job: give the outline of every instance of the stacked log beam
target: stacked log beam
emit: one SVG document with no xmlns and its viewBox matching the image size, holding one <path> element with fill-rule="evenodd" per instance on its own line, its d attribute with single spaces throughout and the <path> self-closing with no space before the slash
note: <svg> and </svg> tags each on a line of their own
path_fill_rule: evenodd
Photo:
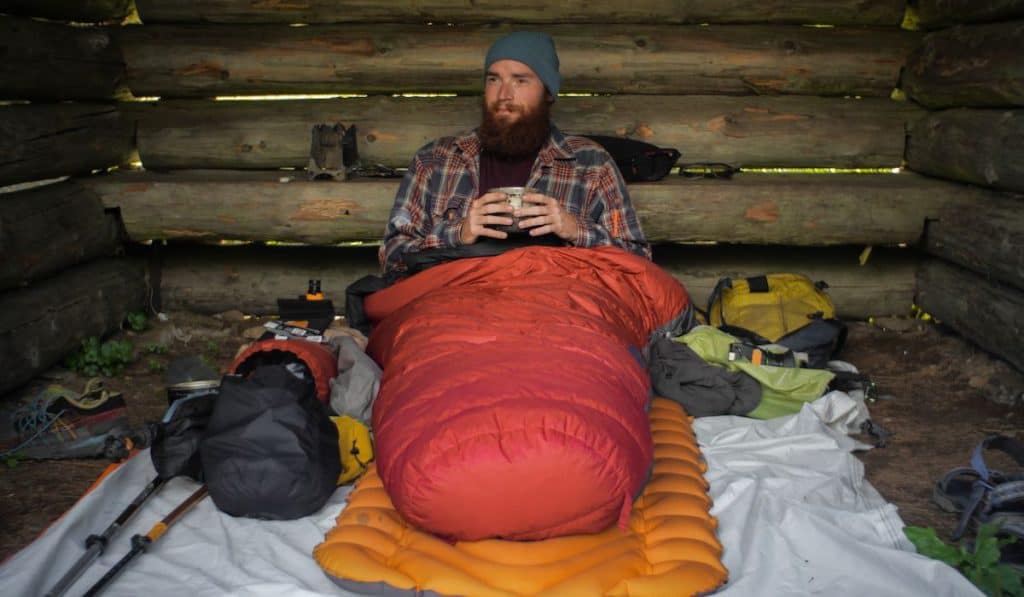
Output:
<svg viewBox="0 0 1024 597">
<path fill-rule="evenodd" d="M 307 27 L 154 25 L 122 28 L 118 33 L 126 61 L 127 82 L 136 96 L 199 97 L 265 94 L 451 92 L 478 94 L 482 85 L 482 58 L 491 42 L 514 28 L 510 26 L 381 25 L 312 25 Z M 888 96 L 897 83 L 900 67 L 919 38 L 917 34 L 886 29 L 793 27 L 789 26 L 681 26 L 553 25 L 537 27 L 555 36 L 562 65 L 563 92 L 663 94 L 780 94 Z"/>
<path fill-rule="evenodd" d="M 683 151 L 682 162 L 723 162 L 739 167 L 819 167 L 862 168 L 899 166 L 904 152 L 905 128 L 924 114 L 911 104 L 881 99 L 845 99 L 804 97 L 641 96 L 630 95 L 606 97 L 563 97 L 554 104 L 553 119 L 564 132 L 628 137 Z M 338 122 L 356 127 L 358 150 L 363 163 L 405 168 L 419 147 L 442 136 L 473 129 L 480 120 L 480 98 L 469 97 L 415 98 L 368 97 L 364 98 L 260 102 L 182 100 L 124 104 L 125 118 L 136 121 L 139 154 L 146 169 L 264 168 L 305 167 L 309 159 L 310 130 L 314 124 Z"/>
<path fill-rule="evenodd" d="M 952 204 L 941 212 L 936 220 L 928 224 L 926 236 L 927 249 L 929 253 L 960 265 L 988 279 L 998 281 L 1024 291 L 1024 236 L 1021 232 L 1024 228 L 1024 196 L 1008 194 L 1000 195 L 994 194 L 987 201 L 979 202 L 969 207 L 958 204 Z"/>
<path fill-rule="evenodd" d="M 301 293 L 309 279 L 320 279 L 327 298 L 333 301 L 338 311 L 343 309 L 345 287 L 362 277 L 379 273 L 376 247 L 329 247 L 192 246 L 170 245 L 165 248 L 159 274 L 162 307 L 167 310 L 187 310 L 206 313 L 215 313 L 235 309 L 254 314 L 272 314 L 276 312 L 276 299 Z M 858 251 L 847 247 L 809 251 L 775 247 L 739 247 L 657 246 L 654 261 L 685 284 L 695 304 L 703 305 L 720 276 L 746 277 L 777 271 L 795 271 L 828 283 L 840 316 L 852 318 L 908 313 L 913 299 L 916 258 L 907 250 L 877 250 L 865 266 L 858 265 Z"/>
<path fill-rule="evenodd" d="M 302 2 L 266 2 L 254 3 L 250 0 L 135 0 L 144 23 L 189 22 L 246 23 L 352 23 L 369 22 L 474 23 L 508 22 L 517 23 L 618 23 L 627 24 L 650 23 L 770 23 L 897 26 L 903 16 L 904 2 L 895 0 L 794 0 L 783 3 L 767 3 L 754 0 L 678 0 L 671 2 L 660 0 L 636 0 L 627 3 L 616 0 L 573 0 L 553 3 L 546 0 L 523 0 L 513 3 L 502 0 L 476 0 L 472 2 L 453 2 L 446 0 L 392 0 L 386 3 L 372 0 L 306 0 Z"/>
<path fill-rule="evenodd" d="M 1008 107 L 1024 105 L 1024 62 L 1020 59 L 1024 48 L 1024 20 L 1002 23 L 954 27 L 926 35 L 921 45 L 909 57 L 902 78 L 902 87 L 913 100 L 932 109 L 952 107 Z"/>
<path fill-rule="evenodd" d="M 0 0 L 0 12 L 8 14 L 65 21 L 84 22 L 119 22 L 130 14 L 133 0 Z"/>
<path fill-rule="evenodd" d="M 655 242 L 723 241 L 756 244 L 783 244 L 807 246 L 834 244 L 915 244 L 920 238 L 926 219 L 933 218 L 947 205 L 984 201 L 989 192 L 965 190 L 956 185 L 912 175 L 850 175 L 840 176 L 741 174 L 730 180 L 692 180 L 674 176 L 658 183 L 630 185 L 630 193 L 648 238 Z M 83 181 L 100 196 L 106 207 L 119 209 L 129 238 L 136 240 L 159 239 L 224 239 L 332 244 L 348 241 L 375 241 L 381 238 L 398 185 L 397 180 L 335 182 L 307 181 L 303 172 L 227 172 L 207 171 L 166 174 L 122 173 Z"/>
<path fill-rule="evenodd" d="M 984 110 L 961 108 L 932 112 L 910 126 L 907 142 L 907 164 L 912 170 L 932 176 L 1020 192 L 1024 192 L 1024 124 L 1024 109 Z"/>
<path fill-rule="evenodd" d="M 124 68 L 120 53 L 112 39 L 110 30 L 99 27 L 71 27 L 67 25 L 0 15 L 0 99 L 37 100 L 91 100 L 112 98 L 122 78 Z"/>
<path fill-rule="evenodd" d="M 140 263 L 126 259 L 103 259 L 76 266 L 56 277 L 45 280 L 25 288 L 0 294 L 0 360 L 4 365 L 0 370 L 0 395 L 29 380 L 36 374 L 53 365 L 78 348 L 82 339 L 92 336 L 103 336 L 119 329 L 128 311 L 141 309 L 145 293 L 144 269 Z"/>
<path fill-rule="evenodd" d="M 938 259 L 932 259 L 923 263 L 918 276 L 918 304 L 941 322 L 988 351 L 1001 357 L 1019 369 L 1024 371 L 1024 354 L 1020 350 L 1022 334 L 1024 334 L 1024 291 L 981 276 L 974 272 Z"/>
<path fill-rule="evenodd" d="M 975 0 L 917 0 L 916 4 L 919 25 L 926 29 L 938 29 L 960 24 L 998 22 L 1024 18 L 1024 0 L 986 0 L 982 3 Z"/>
<path fill-rule="evenodd" d="M 111 104 L 82 103 L 78 104 L 37 104 L 0 106 L 0 185 L 78 174 L 87 174 L 94 170 L 103 170 L 109 167 L 127 164 L 131 159 L 133 142 L 133 124 L 123 119 L 117 107 Z"/>
<path fill-rule="evenodd" d="M 87 188 L 70 181 L 22 191 L 0 194 L 0 272 L 0 290 L 16 287 L 76 264 L 103 256 L 114 256 L 121 249 L 120 224 L 115 214 L 106 213 L 98 196 Z"/>
</svg>

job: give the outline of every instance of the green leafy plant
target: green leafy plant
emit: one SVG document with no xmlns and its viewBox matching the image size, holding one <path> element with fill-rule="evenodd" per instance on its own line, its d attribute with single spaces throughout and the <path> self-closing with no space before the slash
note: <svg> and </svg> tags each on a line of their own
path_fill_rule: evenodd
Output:
<svg viewBox="0 0 1024 597">
<path fill-rule="evenodd" d="M 143 351 L 149 354 L 155 354 L 160 355 L 168 353 L 168 348 L 166 345 L 157 343 L 150 343 L 143 346 Z"/>
<path fill-rule="evenodd" d="M 140 332 L 146 329 L 147 318 L 145 313 L 141 311 L 132 311 L 127 313 L 126 319 L 129 329 L 136 332 Z"/>
<path fill-rule="evenodd" d="M 933 528 L 905 527 L 904 532 L 917 549 L 920 554 L 939 560 L 957 569 L 969 580 L 988 595 L 995 597 L 1004 596 L 1024 596 L 1024 577 L 1016 570 L 1010 566 L 999 562 L 1002 547 L 1016 541 L 1012 538 L 997 538 L 998 526 L 990 523 L 980 525 L 972 549 L 964 545 L 949 545 L 939 538 Z"/>
<path fill-rule="evenodd" d="M 99 338 L 94 336 L 82 341 L 80 350 L 68 357 L 65 363 L 68 369 L 90 376 L 102 375 L 107 377 L 120 375 L 133 360 L 133 345 L 127 340 L 111 340 L 101 344 Z"/>
<path fill-rule="evenodd" d="M 164 362 L 155 358 L 150 358 L 147 363 L 149 371 L 154 373 L 163 371 L 167 368 Z"/>
</svg>

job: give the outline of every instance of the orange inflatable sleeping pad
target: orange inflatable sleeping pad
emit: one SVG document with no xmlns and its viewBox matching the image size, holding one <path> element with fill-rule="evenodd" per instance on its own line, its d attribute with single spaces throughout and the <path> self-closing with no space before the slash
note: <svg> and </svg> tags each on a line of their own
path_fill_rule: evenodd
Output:
<svg viewBox="0 0 1024 597">
<path fill-rule="evenodd" d="M 649 413 L 655 448 L 652 476 L 632 510 L 628 532 L 613 528 L 598 534 L 565 536 L 533 542 L 489 540 L 451 544 L 407 525 L 394 508 L 373 466 L 357 484 L 333 527 L 314 551 L 315 558 L 328 575 L 341 587 L 367 594 L 427 591 L 444 595 L 502 596 L 513 595 L 573 595 L 652 596 L 705 594 L 719 588 L 729 577 L 721 562 L 721 546 L 715 534 L 717 522 L 709 513 L 711 503 L 703 473 L 706 469 L 687 415 L 677 403 L 656 398 Z"/>
</svg>

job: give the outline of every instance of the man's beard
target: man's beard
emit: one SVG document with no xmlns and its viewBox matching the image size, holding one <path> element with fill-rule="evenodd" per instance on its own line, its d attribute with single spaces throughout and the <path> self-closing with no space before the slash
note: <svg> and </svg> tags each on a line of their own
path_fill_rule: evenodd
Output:
<svg viewBox="0 0 1024 597">
<path fill-rule="evenodd" d="M 527 112 L 520 106 L 511 106 L 519 115 L 518 119 L 510 123 L 498 119 L 495 114 L 497 107 L 496 103 L 488 106 L 485 99 L 483 106 L 483 117 L 478 132 L 484 150 L 506 159 L 521 159 L 534 155 L 548 139 L 550 134 L 550 104 L 544 100 L 538 107 Z"/>
</svg>

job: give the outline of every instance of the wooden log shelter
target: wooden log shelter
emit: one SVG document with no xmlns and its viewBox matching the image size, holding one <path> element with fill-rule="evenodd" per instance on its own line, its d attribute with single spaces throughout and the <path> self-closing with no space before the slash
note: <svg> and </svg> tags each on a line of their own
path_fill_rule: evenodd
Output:
<svg viewBox="0 0 1024 597">
<path fill-rule="evenodd" d="M 551 32 L 562 60 L 563 87 L 552 116 L 564 132 L 626 137 L 680 150 L 682 164 L 719 162 L 741 169 L 729 179 L 695 179 L 672 174 L 660 182 L 630 185 L 630 192 L 659 264 L 683 282 L 701 304 L 718 278 L 794 270 L 827 282 L 842 317 L 907 316 L 915 303 L 966 338 L 1020 368 L 1022 351 L 1024 151 L 1024 1 L 906 0 L 798 0 L 781 4 L 736 0 L 518 2 L 370 1 L 135 0 L 89 0 L 0 0 L 0 357 L 0 394 L 11 391 L 68 354 L 87 336 L 112 333 L 133 308 L 271 314 L 277 297 L 299 293 L 309 278 L 321 278 L 326 294 L 341 305 L 346 284 L 379 270 L 376 252 L 399 181 L 392 178 L 355 178 L 342 182 L 308 179 L 311 127 L 320 124 L 354 126 L 361 167 L 402 171 L 418 148 L 439 136 L 473 129 L 480 119 L 483 54 L 491 42 L 509 31 L 527 29 Z"/>
</svg>

